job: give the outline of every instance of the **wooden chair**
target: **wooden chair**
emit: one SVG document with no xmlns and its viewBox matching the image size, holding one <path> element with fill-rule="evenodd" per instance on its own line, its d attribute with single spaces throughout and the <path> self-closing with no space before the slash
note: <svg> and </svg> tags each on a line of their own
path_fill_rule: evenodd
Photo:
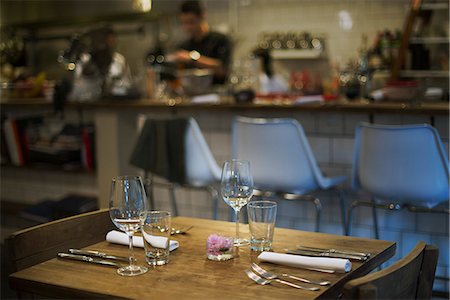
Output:
<svg viewBox="0 0 450 300">
<path fill-rule="evenodd" d="M 8 261 L 8 274 L 15 272 L 50 259 L 56 257 L 58 252 L 65 252 L 70 248 L 81 248 L 104 240 L 108 231 L 115 229 L 111 221 L 108 208 L 100 210 L 62 219 L 25 229 L 12 234 L 5 242 L 5 251 L 7 251 Z"/>
<path fill-rule="evenodd" d="M 428 245 L 423 242 L 419 242 L 413 250 L 406 256 L 394 264 L 384 269 L 350 281 L 344 285 L 343 295 L 345 299 L 431 299 L 432 288 L 433 284 L 438 257 L 438 249 L 432 245 Z"/>
</svg>

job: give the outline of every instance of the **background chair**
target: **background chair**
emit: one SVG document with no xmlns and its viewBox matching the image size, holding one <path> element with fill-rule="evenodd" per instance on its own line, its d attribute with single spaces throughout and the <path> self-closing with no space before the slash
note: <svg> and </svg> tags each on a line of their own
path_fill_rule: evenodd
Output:
<svg viewBox="0 0 450 300">
<path fill-rule="evenodd" d="M 146 177 L 153 176 L 155 164 L 148 164 L 148 160 L 153 161 L 151 162 L 164 160 L 163 165 L 168 166 L 169 173 L 160 174 L 156 173 L 168 181 L 168 184 L 158 183 L 159 185 L 166 186 L 169 190 L 172 209 L 172 214 L 177 217 L 178 213 L 175 190 L 179 187 L 185 187 L 197 189 L 206 189 L 210 194 L 213 200 L 213 218 L 217 220 L 219 200 L 216 184 L 220 183 L 221 169 L 215 160 L 195 119 L 191 118 L 156 118 L 152 116 L 141 115 L 139 123 L 146 125 L 146 122 L 155 123 L 159 129 L 152 132 L 142 130 L 140 135 L 131 160 L 132 164 L 141 168 L 146 172 Z M 181 134 L 177 128 L 174 135 L 171 129 L 181 121 L 186 122 Z M 169 174 L 175 170 L 183 174 L 182 178 Z M 151 207 L 155 207 L 152 195 L 150 195 Z M 184 156 L 179 160 L 176 153 L 181 151 L 185 153 L 177 154 Z M 170 153 L 173 155 L 161 156 L 161 152 Z M 181 142 L 176 140 L 181 138 Z M 153 141 L 148 144 L 149 140 Z M 149 193 L 152 193 L 151 188 Z"/>
<path fill-rule="evenodd" d="M 390 266 L 382 270 L 350 281 L 345 284 L 343 291 L 343 299 L 431 299 L 432 289 L 438 257 L 438 249 L 432 245 L 427 245 L 423 242 L 419 242 L 416 246 L 407 256 Z"/>
<path fill-rule="evenodd" d="M 316 210 L 316 221 L 315 230 L 319 232 L 321 207 L 320 200 L 307 194 L 319 189 L 324 190 L 335 188 L 339 184 L 345 181 L 346 177 L 342 176 L 330 178 L 323 176 L 318 166 L 301 125 L 295 119 L 271 119 L 238 117 L 233 121 L 232 132 L 232 152 L 233 158 L 246 160 L 250 161 L 256 190 L 255 196 L 276 196 L 288 200 L 305 200 L 314 202 Z M 336 189 L 340 201 L 343 227 L 345 233 L 345 204 L 342 191 Z"/>
<path fill-rule="evenodd" d="M 382 125 L 374 125 L 363 123 L 357 127 L 355 135 L 355 145 L 352 178 L 352 185 L 355 190 L 362 190 L 370 194 L 372 201 L 354 201 L 349 209 L 347 226 L 349 235 L 352 223 L 352 213 L 354 208 L 361 205 L 372 207 L 375 236 L 379 239 L 379 232 L 376 209 L 381 208 L 391 210 L 398 210 L 405 208 L 413 212 L 449 213 L 448 209 L 436 209 L 435 205 L 449 200 L 449 163 L 440 138 L 436 130 L 431 126 L 425 124 L 421 125 L 404 125 L 400 126 Z"/>
</svg>

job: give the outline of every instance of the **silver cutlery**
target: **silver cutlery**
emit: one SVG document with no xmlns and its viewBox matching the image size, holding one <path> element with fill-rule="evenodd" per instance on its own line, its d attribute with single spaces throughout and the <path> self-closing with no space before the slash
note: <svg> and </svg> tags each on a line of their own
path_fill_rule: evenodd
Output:
<svg viewBox="0 0 450 300">
<path fill-rule="evenodd" d="M 193 225 L 189 225 L 191 226 L 187 226 L 179 229 L 173 228 L 171 228 L 171 235 L 179 234 L 183 234 L 190 230 L 192 227 L 193 229 Z"/>
<path fill-rule="evenodd" d="M 365 256 L 360 256 L 347 254 L 330 252 L 322 252 L 309 250 L 293 249 L 295 250 L 289 249 L 285 249 L 286 253 L 291 254 L 297 255 L 301 255 L 317 257 L 322 257 L 339 258 L 357 260 L 361 261 L 365 261 L 369 258 Z"/>
<path fill-rule="evenodd" d="M 128 257 L 119 256 L 109 255 L 103 252 L 101 252 L 94 250 L 85 250 L 73 249 L 69 249 L 69 252 L 72 254 L 82 255 L 98 257 L 104 259 L 108 259 L 117 260 L 121 261 L 128 262 L 130 258 Z"/>
<path fill-rule="evenodd" d="M 114 262 L 91 257 L 89 256 L 79 255 L 64 253 L 58 253 L 57 256 L 61 258 L 74 260 L 79 261 L 96 264 L 115 267 L 123 267 L 118 263 Z"/>
<path fill-rule="evenodd" d="M 310 280 L 303 278 L 286 274 L 280 274 L 285 277 L 286 277 L 303 282 L 322 286 L 326 286 L 331 284 L 331 282 L 329 281 L 316 281 Z M 263 277 L 267 279 L 273 279 L 278 277 L 280 277 L 275 274 L 269 272 L 264 269 L 255 263 L 251 264 L 252 269 L 256 271 L 258 273 Z"/>
<path fill-rule="evenodd" d="M 320 248 L 305 246 L 297 245 L 297 249 L 300 250 L 304 250 L 318 252 L 322 252 L 335 253 L 352 255 L 356 256 L 360 256 L 369 258 L 372 255 L 369 253 L 359 252 L 355 251 L 345 250 L 341 250 L 330 248 L 332 249 Z"/>
<path fill-rule="evenodd" d="M 248 277 L 257 283 L 261 285 L 265 285 L 269 284 L 273 281 L 287 285 L 294 288 L 312 291 L 316 291 L 320 289 L 318 288 L 309 288 L 297 285 L 283 280 L 279 279 L 268 280 L 261 277 L 254 273 L 249 269 L 245 270 L 245 271 Z"/>
</svg>

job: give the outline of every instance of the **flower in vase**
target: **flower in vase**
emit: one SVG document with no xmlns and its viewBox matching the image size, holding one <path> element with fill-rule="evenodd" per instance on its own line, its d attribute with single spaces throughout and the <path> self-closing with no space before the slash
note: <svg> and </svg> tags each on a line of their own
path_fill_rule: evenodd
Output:
<svg viewBox="0 0 450 300">
<path fill-rule="evenodd" d="M 215 234 L 213 234 L 208 237 L 207 242 L 207 252 L 209 255 L 213 255 L 217 256 L 231 251 L 233 247 L 233 239 L 222 236 Z"/>
</svg>

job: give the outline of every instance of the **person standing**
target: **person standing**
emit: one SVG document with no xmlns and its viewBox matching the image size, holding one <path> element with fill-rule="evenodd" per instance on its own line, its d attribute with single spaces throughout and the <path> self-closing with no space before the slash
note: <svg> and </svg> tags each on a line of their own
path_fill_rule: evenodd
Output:
<svg viewBox="0 0 450 300">
<path fill-rule="evenodd" d="M 182 27 L 189 37 L 188 39 L 183 42 L 178 46 L 178 50 L 172 53 L 167 57 L 171 61 L 183 64 L 185 68 L 202 68 L 211 69 L 214 73 L 213 84 L 221 84 L 225 83 L 228 77 L 230 66 L 232 51 L 232 44 L 229 38 L 225 35 L 211 30 L 206 18 L 206 12 L 202 3 L 198 1 L 184 1 L 180 7 L 180 19 Z"/>
</svg>

